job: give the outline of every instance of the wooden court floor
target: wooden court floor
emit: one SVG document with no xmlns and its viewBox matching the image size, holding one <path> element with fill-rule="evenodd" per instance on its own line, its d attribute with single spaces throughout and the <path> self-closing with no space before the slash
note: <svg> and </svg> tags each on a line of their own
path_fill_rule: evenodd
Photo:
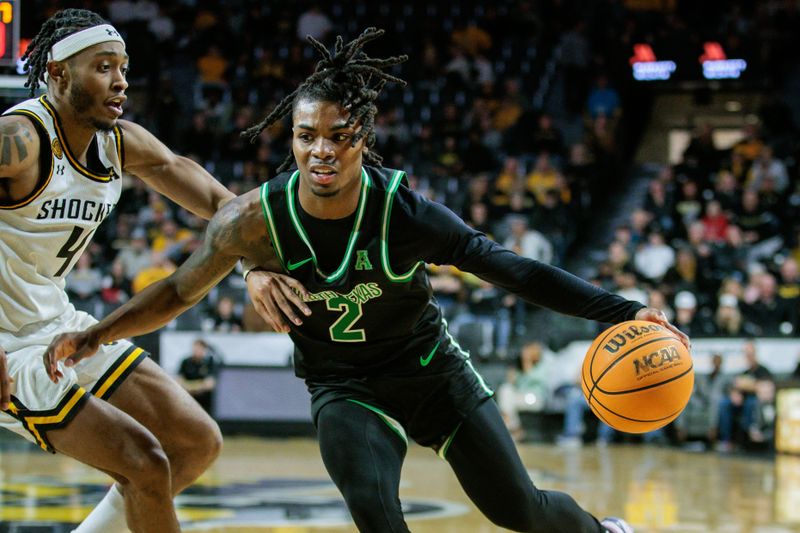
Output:
<svg viewBox="0 0 800 533">
<path fill-rule="evenodd" d="M 640 533 L 704 532 L 713 533 L 775 533 L 800 532 L 800 457 L 763 458 L 686 452 L 665 448 L 631 445 L 565 450 L 553 446 L 521 445 L 521 454 L 537 486 L 568 491 L 585 507 L 601 517 L 608 514 L 626 517 Z M 222 457 L 200 482 L 178 500 L 184 531 L 245 533 L 354 532 L 341 502 L 320 461 L 315 442 L 309 439 L 270 440 L 238 437 L 227 439 Z M 69 459 L 25 447 L 0 451 L 0 533 L 67 533 L 103 495 L 109 479 Z M 427 450 L 412 445 L 403 471 L 402 495 L 410 529 L 418 533 L 486 533 L 503 531 L 487 522 L 466 499 L 446 463 Z"/>
</svg>

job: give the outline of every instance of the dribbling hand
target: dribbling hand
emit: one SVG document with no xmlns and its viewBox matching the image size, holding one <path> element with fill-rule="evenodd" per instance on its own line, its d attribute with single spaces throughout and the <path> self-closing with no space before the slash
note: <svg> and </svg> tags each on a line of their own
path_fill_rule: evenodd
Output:
<svg viewBox="0 0 800 533">
<path fill-rule="evenodd" d="M 647 307 L 638 311 L 635 317 L 638 320 L 650 321 L 661 325 L 673 332 L 691 353 L 691 342 L 688 336 L 681 331 L 676 327 L 670 323 L 663 311 L 655 308 Z"/>
<path fill-rule="evenodd" d="M 73 366 L 81 360 L 94 354 L 99 349 L 99 343 L 90 335 L 86 332 L 71 332 L 58 335 L 50 344 L 43 355 L 45 368 L 50 379 L 56 384 L 63 374 L 58 367 L 58 362 L 64 360 L 65 366 L 69 367 Z"/>
<path fill-rule="evenodd" d="M 253 270 L 247 277 L 247 284 L 248 292 L 257 312 L 274 331 L 288 333 L 290 329 L 287 320 L 298 326 L 302 324 L 298 311 L 308 317 L 312 312 L 305 303 L 301 295 L 307 295 L 305 287 L 298 281 L 286 275 L 258 270 Z"/>
</svg>

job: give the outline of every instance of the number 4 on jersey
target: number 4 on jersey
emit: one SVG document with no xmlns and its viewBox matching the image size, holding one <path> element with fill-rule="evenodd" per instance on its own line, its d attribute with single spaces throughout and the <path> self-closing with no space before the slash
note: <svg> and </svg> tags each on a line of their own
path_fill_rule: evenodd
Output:
<svg viewBox="0 0 800 533">
<path fill-rule="evenodd" d="M 87 231 L 84 237 L 84 228 L 77 226 L 75 226 L 72 231 L 66 242 L 55 256 L 64 259 L 64 263 L 55 274 L 55 278 L 61 276 L 72 262 L 75 255 L 82 250 L 94 231 Z"/>
</svg>

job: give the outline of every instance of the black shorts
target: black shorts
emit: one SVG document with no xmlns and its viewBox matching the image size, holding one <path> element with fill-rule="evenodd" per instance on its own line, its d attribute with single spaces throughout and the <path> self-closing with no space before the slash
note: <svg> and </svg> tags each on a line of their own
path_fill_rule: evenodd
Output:
<svg viewBox="0 0 800 533">
<path fill-rule="evenodd" d="M 319 412 L 328 403 L 341 400 L 352 401 L 374 411 L 392 426 L 392 421 L 384 417 L 389 417 L 400 424 L 407 435 L 421 445 L 438 449 L 446 444 L 463 419 L 493 393 L 465 355 L 449 343 L 442 342 L 448 346 L 444 349 L 437 343 L 434 349 L 423 355 L 409 367 L 398 373 L 386 372 L 380 375 L 360 377 L 330 377 L 323 379 L 306 378 L 306 383 L 312 398 L 311 408 L 313 421 L 316 425 Z"/>
</svg>

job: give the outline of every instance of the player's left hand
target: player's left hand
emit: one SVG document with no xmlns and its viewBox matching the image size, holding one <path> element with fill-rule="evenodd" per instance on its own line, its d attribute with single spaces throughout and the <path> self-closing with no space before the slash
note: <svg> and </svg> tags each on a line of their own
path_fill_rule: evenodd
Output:
<svg viewBox="0 0 800 533">
<path fill-rule="evenodd" d="M 99 344 L 91 334 L 85 332 L 72 332 L 61 334 L 54 338 L 46 350 L 43 356 L 43 360 L 46 371 L 52 382 L 57 383 L 59 379 L 64 376 L 58 366 L 59 361 L 64 360 L 65 366 L 71 367 L 81 360 L 94 354 L 99 349 Z"/>
<path fill-rule="evenodd" d="M 669 322 L 665 314 L 659 309 L 649 307 L 645 307 L 637 312 L 636 317 L 635 315 L 636 320 L 641 320 L 653 322 L 661 325 L 665 327 L 675 334 L 686 347 L 689 350 L 691 350 L 691 342 L 689 337 Z"/>
<path fill-rule="evenodd" d="M 302 320 L 299 315 L 301 313 L 306 316 L 311 315 L 311 309 L 304 303 L 303 296 L 308 294 L 304 286 L 298 281 L 286 275 L 258 270 L 254 270 L 248 274 L 246 283 L 249 295 L 258 313 L 275 331 L 287 333 L 289 329 L 288 321 L 298 326 L 302 324 Z"/>
</svg>

